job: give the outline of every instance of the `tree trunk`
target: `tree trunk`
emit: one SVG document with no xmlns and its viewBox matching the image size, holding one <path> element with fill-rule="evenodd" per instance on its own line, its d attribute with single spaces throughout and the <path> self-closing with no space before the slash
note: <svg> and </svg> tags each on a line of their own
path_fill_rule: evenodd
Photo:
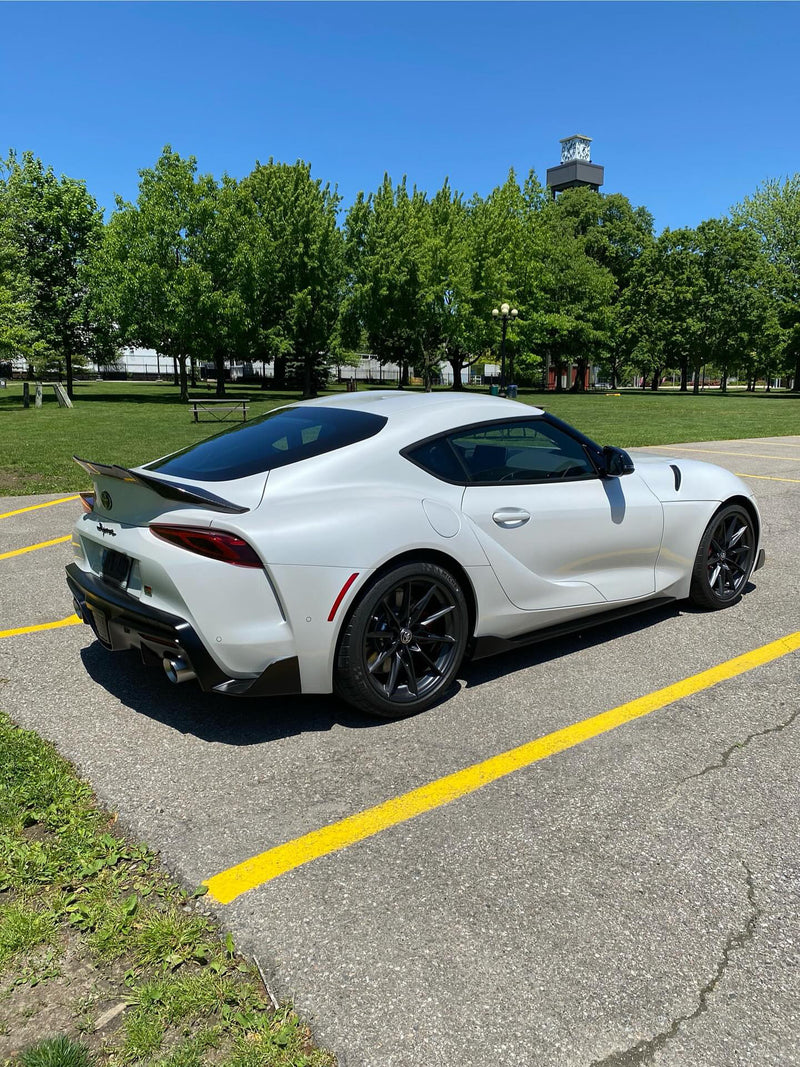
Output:
<svg viewBox="0 0 800 1067">
<path fill-rule="evenodd" d="M 68 347 L 65 354 L 66 372 L 66 388 L 67 394 L 70 399 L 74 399 L 73 388 L 73 376 L 72 357 Z"/>
<path fill-rule="evenodd" d="M 700 373 L 699 368 L 695 368 L 694 374 L 693 387 L 693 395 L 699 395 L 699 389 L 700 381 L 699 377 Z"/>
<path fill-rule="evenodd" d="M 586 366 L 586 362 L 582 359 L 577 360 L 575 376 L 574 380 L 570 387 L 569 391 L 573 393 L 585 393 Z"/>
<path fill-rule="evenodd" d="M 689 377 L 688 362 L 685 361 L 680 364 L 680 392 L 688 392 L 688 381 Z"/>
<path fill-rule="evenodd" d="M 793 379 L 793 383 L 791 388 L 791 392 L 800 393 L 800 352 L 796 355 Z"/>
<path fill-rule="evenodd" d="M 226 396 L 225 378 L 225 352 L 221 349 L 215 349 L 213 355 L 216 373 L 216 382 L 215 397 L 222 398 Z"/>
<path fill-rule="evenodd" d="M 179 361 L 180 400 L 184 402 L 188 402 L 188 387 L 187 368 L 186 364 L 187 358 L 184 354 Z"/>
<path fill-rule="evenodd" d="M 285 388 L 286 376 L 286 356 L 276 356 L 273 364 L 274 368 L 273 377 L 273 383 L 275 388 L 281 389 Z"/>
<path fill-rule="evenodd" d="M 313 358 L 311 353 L 306 353 L 303 358 L 303 399 L 310 399 L 316 397 L 317 393 L 314 386 L 313 365 Z"/>
<path fill-rule="evenodd" d="M 192 387 L 195 388 L 197 384 L 196 377 L 196 362 L 193 354 L 190 358 L 190 378 Z"/>
<path fill-rule="evenodd" d="M 727 389 L 728 371 L 727 366 L 723 366 L 721 374 L 720 390 L 722 394 L 727 394 Z"/>
<path fill-rule="evenodd" d="M 173 357 L 173 384 L 177 386 L 179 383 L 178 360 L 177 357 Z"/>
<path fill-rule="evenodd" d="M 449 361 L 453 371 L 453 382 L 452 389 L 458 391 L 463 390 L 462 374 L 463 368 L 463 360 L 458 356 L 451 356 Z"/>
<path fill-rule="evenodd" d="M 659 387 L 660 381 L 660 369 L 654 371 L 653 374 L 650 387 L 651 391 L 657 391 Z"/>
</svg>

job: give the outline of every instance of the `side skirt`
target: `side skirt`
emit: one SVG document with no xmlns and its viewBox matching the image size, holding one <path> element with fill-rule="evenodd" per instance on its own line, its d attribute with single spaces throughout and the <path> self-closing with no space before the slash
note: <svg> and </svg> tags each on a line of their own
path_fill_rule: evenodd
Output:
<svg viewBox="0 0 800 1067">
<path fill-rule="evenodd" d="M 511 638 L 488 636 L 480 637 L 475 640 L 470 659 L 477 660 L 543 641 L 563 636 L 613 622 L 630 616 L 662 607 L 677 600 L 675 597 L 660 597 L 625 606 L 525 633 Z"/>
</svg>

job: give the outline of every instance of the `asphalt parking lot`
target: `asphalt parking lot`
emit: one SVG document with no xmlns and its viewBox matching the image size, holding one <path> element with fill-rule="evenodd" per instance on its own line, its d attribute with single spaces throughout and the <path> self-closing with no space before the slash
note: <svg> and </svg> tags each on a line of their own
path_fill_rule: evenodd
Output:
<svg viewBox="0 0 800 1067">
<path fill-rule="evenodd" d="M 0 708 L 58 745 L 134 835 L 151 843 L 178 876 L 193 886 L 248 859 L 503 753 L 686 680 L 670 700 L 634 720 L 530 763 L 478 789 L 284 872 L 213 908 L 244 950 L 257 955 L 279 996 L 292 996 L 322 1044 L 335 1049 L 342 1067 L 532 1067 L 792 1065 L 800 1062 L 800 704 L 799 598 L 800 440 L 794 437 L 667 446 L 649 451 L 708 460 L 750 478 L 762 511 L 767 562 L 736 607 L 710 615 L 674 605 L 612 626 L 474 664 L 453 699 L 412 720 L 376 724 L 328 698 L 308 697 L 253 703 L 203 695 L 191 684 L 175 688 L 133 654 L 108 655 L 84 625 L 71 624 L 72 603 L 63 579 L 76 500 L 30 509 L 59 497 L 0 499 Z M 701 689 L 696 675 L 794 634 L 796 639 L 727 680 Z"/>
</svg>

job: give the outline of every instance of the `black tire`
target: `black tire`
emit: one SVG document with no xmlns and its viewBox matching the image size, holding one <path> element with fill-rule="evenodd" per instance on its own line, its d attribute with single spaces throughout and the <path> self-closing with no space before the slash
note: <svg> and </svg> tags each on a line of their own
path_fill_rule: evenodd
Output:
<svg viewBox="0 0 800 1067">
<path fill-rule="evenodd" d="M 375 581 L 357 603 L 345 625 L 338 652 L 334 682 L 336 694 L 356 708 L 382 718 L 401 718 L 429 708 L 449 689 L 461 664 L 469 635 L 469 615 L 463 591 L 454 576 L 441 566 L 420 560 L 399 567 Z"/>
<path fill-rule="evenodd" d="M 755 561 L 756 535 L 752 516 L 743 506 L 732 504 L 723 507 L 715 514 L 707 526 L 699 545 L 694 565 L 689 599 L 697 606 L 711 610 L 720 610 L 738 601 L 749 578 Z"/>
</svg>

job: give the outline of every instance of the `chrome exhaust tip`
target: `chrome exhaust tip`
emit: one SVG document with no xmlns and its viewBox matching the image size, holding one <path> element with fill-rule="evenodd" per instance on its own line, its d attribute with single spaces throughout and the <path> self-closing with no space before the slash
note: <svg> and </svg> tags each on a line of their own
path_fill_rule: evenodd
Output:
<svg viewBox="0 0 800 1067">
<path fill-rule="evenodd" d="M 196 675 L 187 662 L 182 657 L 168 657 L 164 656 L 162 663 L 167 677 L 171 683 L 177 684 L 195 679 Z"/>
</svg>

